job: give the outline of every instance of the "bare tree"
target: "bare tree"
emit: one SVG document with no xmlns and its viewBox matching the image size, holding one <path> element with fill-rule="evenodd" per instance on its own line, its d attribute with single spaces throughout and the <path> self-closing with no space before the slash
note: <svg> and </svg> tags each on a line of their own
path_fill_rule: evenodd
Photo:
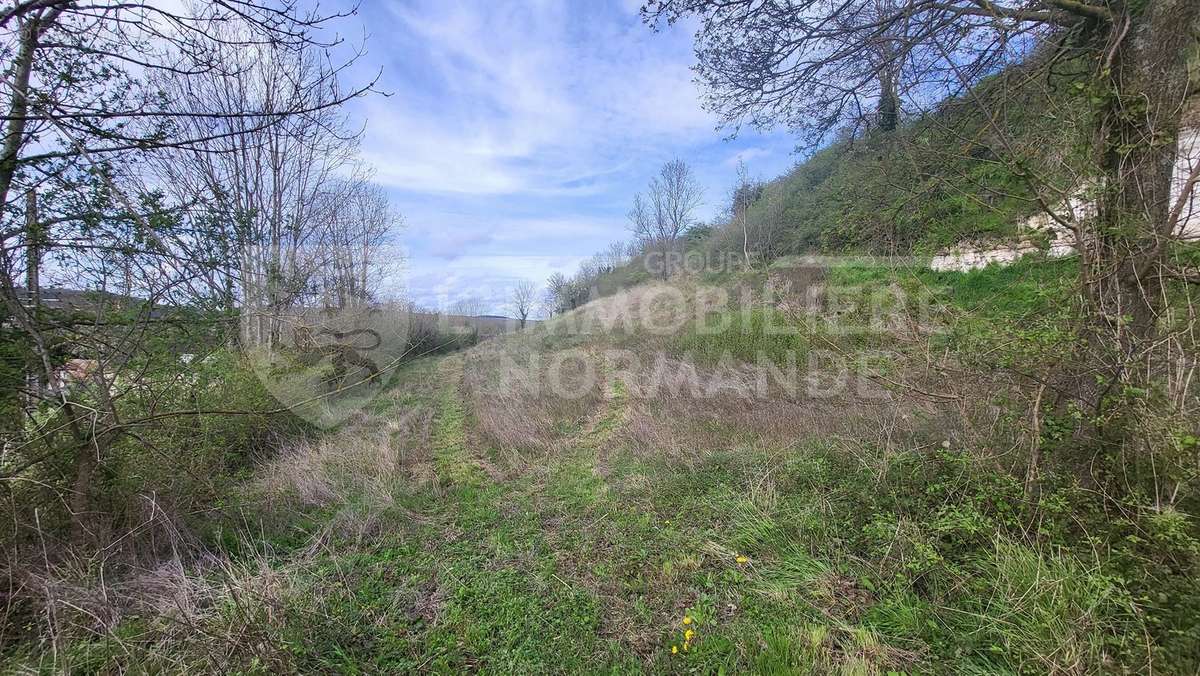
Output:
<svg viewBox="0 0 1200 676">
<path fill-rule="evenodd" d="M 244 131 L 184 134 L 175 125 L 180 119 L 239 116 L 258 117 L 258 128 L 277 125 L 294 115 L 334 106 L 371 89 L 369 84 L 332 98 L 309 99 L 308 94 L 328 88 L 352 61 L 295 76 L 288 91 L 301 94 L 279 99 L 274 110 L 251 109 L 240 111 L 180 110 L 155 85 L 161 75 L 182 81 L 218 73 L 230 75 L 222 56 L 232 50 L 254 49 L 258 54 L 295 54 L 315 48 L 332 47 L 335 43 L 321 43 L 314 33 L 342 15 L 305 12 L 288 3 L 277 7 L 244 0 L 225 0 L 195 5 L 194 9 L 178 11 L 147 2 L 82 4 L 66 0 L 48 0 L 17 3 L 0 12 L 0 33 L 5 44 L 15 46 L 6 55 L 9 61 L 4 139 L 0 151 L 0 209 L 6 209 L 15 180 L 21 192 L 50 178 L 44 167 L 70 160 L 92 162 L 131 151 L 189 146 Z"/>
<path fill-rule="evenodd" d="M 690 167 L 681 160 L 675 159 L 664 165 L 658 176 L 651 179 L 649 189 L 655 217 L 657 233 L 661 239 L 675 241 L 694 221 L 694 212 L 702 202 L 702 189 Z"/>
<path fill-rule="evenodd" d="M 634 234 L 636 240 L 643 243 L 652 241 L 657 237 L 655 216 L 652 212 L 650 206 L 640 192 L 634 195 L 633 204 L 627 215 L 630 225 L 630 229 Z"/>
<path fill-rule="evenodd" d="M 522 280 L 515 285 L 511 291 L 510 298 L 510 306 L 520 323 L 520 327 L 524 329 L 528 317 L 535 309 L 537 302 L 537 288 L 534 283 L 527 280 Z"/>
<path fill-rule="evenodd" d="M 626 262 L 626 245 L 622 242 L 618 241 L 610 244 L 605 252 L 606 262 L 609 267 L 615 269 Z"/>
<path fill-rule="evenodd" d="M 159 84 L 183 118 L 176 125 L 193 137 L 208 139 L 162 150 L 154 159 L 162 183 L 182 201 L 191 200 L 219 205 L 235 227 L 221 235 L 230 241 L 236 268 L 228 273 L 240 310 L 243 346 L 272 349 L 280 343 L 284 313 L 312 289 L 312 279 L 337 261 L 319 255 L 335 252 L 334 242 L 327 239 L 332 227 L 356 201 L 364 178 L 341 180 L 340 174 L 353 172 L 358 134 L 349 129 L 343 113 L 330 104 L 340 98 L 336 81 L 302 95 L 314 110 L 289 116 L 278 124 L 264 124 L 279 110 L 297 105 L 286 95 L 294 78 L 322 81 L 328 66 L 320 53 L 312 49 L 280 54 L 256 49 L 224 52 L 211 58 L 222 67 L 188 79 L 166 78 Z M 206 111 L 206 116 L 183 115 L 188 111 Z"/>
<path fill-rule="evenodd" d="M 730 193 L 729 215 L 731 223 L 740 229 L 742 233 L 742 244 L 744 263 L 747 269 L 752 269 L 751 252 L 751 229 L 749 212 L 752 205 L 758 200 L 762 193 L 762 182 L 750 179 L 747 167 L 743 161 L 739 159 L 737 167 L 735 183 Z"/>
<path fill-rule="evenodd" d="M 640 193 L 635 195 L 633 207 L 628 215 L 630 226 L 644 250 L 654 250 L 662 256 L 660 274 L 665 278 L 671 274 L 666 254 L 675 250 L 680 236 L 693 224 L 695 211 L 701 203 L 703 191 L 689 166 L 681 160 L 675 159 L 665 164 L 657 175 L 650 180 L 645 199 Z"/>
<path fill-rule="evenodd" d="M 456 300 L 450 304 L 449 309 L 450 314 L 466 317 L 475 317 L 480 316 L 486 313 L 488 308 L 484 301 L 478 297 L 474 296 L 467 296 Z"/>
<path fill-rule="evenodd" d="M 0 149 L 0 293 L 8 323 L 20 334 L 31 376 L 25 395 L 54 423 L 13 445 L 24 455 L 14 471 L 50 465 L 64 474 L 54 477 L 77 540 L 99 540 L 96 472 L 112 460 L 110 450 L 118 443 L 147 443 L 143 431 L 157 421 L 198 413 L 186 410 L 120 411 L 126 400 L 155 396 L 161 384 L 146 377 L 144 349 L 154 326 L 172 305 L 202 307 L 224 285 L 227 254 L 238 255 L 229 235 L 241 229 L 248 212 L 222 212 L 211 200 L 178 199 L 146 177 L 144 161 L 170 149 L 211 150 L 214 144 L 229 140 L 231 151 L 244 150 L 250 136 L 285 127 L 304 115 L 317 118 L 371 87 L 343 89 L 337 79 L 350 61 L 335 61 L 318 34 L 341 15 L 305 11 L 291 3 L 271 4 L 236 0 L 196 3 L 189 8 L 150 2 L 94 3 L 46 0 L 12 3 L 0 12 L 0 39 L 5 45 L 4 119 Z M 208 81 L 247 83 L 252 76 L 237 65 L 251 62 L 288 63 L 288 75 L 266 100 L 241 101 L 237 107 L 214 108 L 199 99 L 180 99 L 171 95 Z M 106 301 L 76 304 L 88 321 L 48 309 L 42 301 L 43 261 L 52 255 L 76 289 L 96 289 Z M 89 363 L 90 394 L 85 398 L 57 386 L 62 344 Z M 292 225 L 281 220 L 275 224 L 282 232 Z M 22 276 L 33 288 L 17 288 Z M 225 183 L 222 194 L 240 186 Z"/>
<path fill-rule="evenodd" d="M 544 302 L 547 308 L 548 314 L 556 314 L 564 312 L 569 309 L 569 302 L 567 296 L 567 291 L 569 284 L 568 279 L 561 272 L 556 272 L 551 274 L 547 281 Z"/>
<path fill-rule="evenodd" d="M 321 278 L 323 302 L 326 306 L 340 308 L 365 303 L 373 298 L 380 280 L 401 263 L 390 250 L 385 260 L 383 249 L 390 237 L 403 223 L 402 219 L 393 209 L 384 190 L 378 185 L 362 180 L 336 180 L 328 192 L 322 195 L 327 216 L 319 246 L 315 254 L 316 268 Z"/>
</svg>

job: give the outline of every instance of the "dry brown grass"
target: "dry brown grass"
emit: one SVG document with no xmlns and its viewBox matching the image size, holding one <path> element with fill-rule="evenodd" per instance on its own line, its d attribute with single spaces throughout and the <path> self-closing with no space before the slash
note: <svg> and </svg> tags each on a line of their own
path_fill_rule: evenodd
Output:
<svg viewBox="0 0 1200 676">
<path fill-rule="evenodd" d="M 118 673 L 134 664 L 171 673 L 188 673 L 198 669 L 220 671 L 247 666 L 245 660 L 253 659 L 264 668 L 286 668 L 288 656 L 263 638 L 263 632 L 284 627 L 277 611 L 294 591 L 296 566 L 305 566 L 306 558 L 283 567 L 261 555 L 244 555 L 256 551 L 248 541 L 238 561 L 197 548 L 143 567 L 123 560 L 112 551 L 96 551 L 85 556 L 75 549 L 59 549 L 57 559 L 49 559 L 47 550 L 25 553 L 34 560 L 6 560 L 5 570 L 10 584 L 5 599 L 9 612 L 20 605 L 34 624 L 22 629 L 38 636 L 43 644 L 39 672 L 85 672 Z M 84 638 L 103 643 L 104 664 L 95 663 L 90 655 L 75 648 Z M 134 617 L 146 620 L 136 634 L 119 631 L 121 624 Z M 6 643 L 21 637 L 8 626 L 0 638 Z M 204 657 L 201 663 L 183 661 Z"/>
<path fill-rule="evenodd" d="M 463 389 L 480 443 L 499 452 L 514 463 L 522 452 L 549 453 L 562 448 L 572 433 L 583 425 L 602 400 L 601 364 L 594 353 L 580 350 L 565 350 L 546 353 L 534 351 L 529 345 L 518 342 L 511 344 L 496 342 L 477 347 L 467 355 L 464 371 Z"/>
<path fill-rule="evenodd" d="M 263 470 L 259 484 L 263 494 L 271 501 L 280 500 L 303 507 L 322 507 L 345 504 L 358 495 L 380 505 L 390 504 L 404 458 L 402 451 L 387 432 L 381 431 L 348 445 L 339 435 L 331 438 L 301 442 L 286 450 Z"/>
<path fill-rule="evenodd" d="M 763 364 L 723 363 L 709 368 L 672 356 L 665 347 L 671 335 L 709 313 L 742 302 L 762 302 L 768 295 L 782 301 L 824 279 L 821 269 L 803 268 L 769 282 L 775 287 L 767 296 L 752 289 L 720 290 L 685 279 L 641 286 L 593 302 L 526 332 L 480 346 L 468 353 L 464 389 L 480 441 L 519 463 L 519 451 L 559 452 L 605 410 L 604 396 L 620 380 L 627 398 L 617 427 L 608 435 L 611 445 L 649 456 L 662 456 L 688 462 L 706 452 L 740 446 L 783 447 L 809 438 L 874 440 L 884 449 L 902 446 L 921 427 L 945 425 L 962 413 L 963 402 L 931 398 L 888 382 L 913 383 L 932 391 L 944 386 L 938 370 L 907 352 L 891 354 L 888 375 L 881 380 L 853 363 L 843 385 L 830 387 L 842 374 L 837 366 L 798 364 L 795 370 Z M 991 434 L 992 429 L 974 431 L 959 422 L 960 434 Z M 912 331 L 903 337 L 907 342 L 925 339 Z M 971 411 L 976 420 L 991 409 Z"/>
<path fill-rule="evenodd" d="M 395 491 L 436 484 L 429 443 L 434 412 L 429 402 L 437 383 L 418 380 L 386 395 L 392 400 L 385 414 L 361 412 L 347 426 L 335 433 L 296 443 L 287 448 L 257 472 L 256 491 L 271 506 L 304 507 L 325 507 L 364 502 L 376 508 L 392 506 Z M 404 407 L 397 403 L 402 395 L 420 403 Z"/>
<path fill-rule="evenodd" d="M 861 437 L 872 429 L 897 442 L 919 417 L 931 411 L 930 405 L 911 401 L 900 402 L 896 396 L 862 396 L 853 386 L 829 396 L 808 394 L 804 385 L 791 394 L 781 392 L 779 387 L 760 366 L 744 365 L 726 369 L 698 367 L 680 360 L 663 359 L 664 367 L 647 367 L 638 374 L 638 386 L 632 390 L 628 424 L 621 435 L 626 445 L 639 454 L 660 455 L 685 460 L 697 454 L 747 444 L 763 447 L 781 447 L 811 438 Z"/>
<path fill-rule="evenodd" d="M 637 342 L 632 346 L 639 350 L 658 349 L 661 338 L 679 332 L 690 322 L 702 317 L 709 312 L 726 307 L 731 297 L 723 288 L 699 286 L 693 278 L 678 278 L 670 282 L 656 282 L 643 285 L 597 300 L 545 322 L 538 330 L 552 336 L 582 338 L 582 342 L 592 347 L 626 344 L 629 337 L 636 336 Z"/>
</svg>

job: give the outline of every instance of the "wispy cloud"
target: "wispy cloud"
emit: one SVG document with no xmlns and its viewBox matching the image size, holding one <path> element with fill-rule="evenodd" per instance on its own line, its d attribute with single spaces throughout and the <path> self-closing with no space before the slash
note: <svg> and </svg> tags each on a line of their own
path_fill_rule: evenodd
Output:
<svg viewBox="0 0 1200 676">
<path fill-rule="evenodd" d="M 729 167 L 736 167 L 740 161 L 748 165 L 756 161 L 773 155 L 771 148 L 757 147 L 748 147 L 729 155 L 725 160 L 724 164 Z"/>
<path fill-rule="evenodd" d="M 687 61 L 664 52 L 660 39 L 621 11 L 573 10 L 570 3 L 504 2 L 447 2 L 390 3 L 383 15 L 397 49 L 387 53 L 384 86 L 396 91 L 392 97 L 369 100 L 364 111 L 370 121 L 364 154 L 378 168 L 380 181 L 404 190 L 478 194 L 578 194 L 598 191 L 603 181 L 625 163 L 627 152 L 651 145 L 664 146 L 711 134 L 716 120 L 701 110 Z"/>
<path fill-rule="evenodd" d="M 568 3 L 546 0 L 408 0 L 364 4 L 360 15 L 372 35 L 369 65 L 382 67 L 381 88 L 393 94 L 359 102 L 357 111 L 367 120 L 362 152 L 409 221 L 410 291 L 424 303 L 454 284 L 494 283 L 511 274 L 541 282 L 552 265 L 515 265 L 521 255 L 534 254 L 577 262 L 612 241 L 627 237 L 624 220 L 630 196 L 663 161 L 678 156 L 692 162 L 714 196 L 723 194 L 731 172 L 725 158 L 739 151 L 747 162 L 780 162 L 790 144 L 762 138 L 724 143 L 715 118 L 703 110 L 691 71 L 691 26 L 677 26 L 656 35 L 639 22 L 636 0 L 600 0 Z M 436 261 L 425 277 L 425 260 Z"/>
</svg>

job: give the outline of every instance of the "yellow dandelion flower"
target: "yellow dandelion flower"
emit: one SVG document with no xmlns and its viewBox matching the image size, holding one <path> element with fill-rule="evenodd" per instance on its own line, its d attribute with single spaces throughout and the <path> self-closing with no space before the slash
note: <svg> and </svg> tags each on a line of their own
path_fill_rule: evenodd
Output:
<svg viewBox="0 0 1200 676">
<path fill-rule="evenodd" d="M 748 562 L 748 558 L 746 556 L 740 555 L 735 558 L 736 563 L 744 565 Z"/>
<path fill-rule="evenodd" d="M 689 651 L 690 644 L 689 643 L 685 643 L 683 647 L 683 649 L 685 652 Z"/>
<path fill-rule="evenodd" d="M 678 645 L 673 645 L 671 650 L 672 654 L 678 654 L 679 650 Z"/>
<path fill-rule="evenodd" d="M 690 642 L 695 635 L 695 631 L 691 629 L 687 629 L 684 634 L 685 642 Z"/>
<path fill-rule="evenodd" d="M 684 616 L 682 622 L 682 624 L 686 625 L 690 625 L 693 621 L 693 618 L 689 616 Z"/>
</svg>

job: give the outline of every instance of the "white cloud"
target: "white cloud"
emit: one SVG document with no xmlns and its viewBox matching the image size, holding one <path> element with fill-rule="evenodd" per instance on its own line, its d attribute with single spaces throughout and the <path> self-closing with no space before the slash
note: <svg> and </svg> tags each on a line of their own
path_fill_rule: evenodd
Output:
<svg viewBox="0 0 1200 676">
<path fill-rule="evenodd" d="M 709 191 L 701 216 L 717 211 L 733 171 L 724 163 L 731 150 L 714 131 L 717 119 L 703 111 L 691 73 L 693 24 L 684 22 L 654 34 L 636 16 L 641 0 L 493 0 L 376 0 L 362 5 L 359 14 L 371 34 L 369 59 L 356 66 L 365 74 L 383 68 L 379 88 L 392 94 L 356 100 L 354 112 L 366 122 L 361 152 L 410 224 L 402 238 L 409 251 L 406 288 L 416 302 L 435 307 L 468 296 L 484 298 L 501 311 L 506 291 L 521 278 L 541 283 L 551 272 L 574 273 L 581 261 L 615 241 L 629 239 L 625 218 L 629 200 L 661 163 L 676 156 L 691 162 Z M 768 151 L 773 141 L 757 136 L 736 142 L 755 174 L 780 167 L 787 150 Z"/>
<path fill-rule="evenodd" d="M 737 152 L 729 156 L 723 163 L 728 167 L 735 167 L 739 162 L 744 162 L 748 167 L 752 167 L 755 159 L 764 158 L 773 154 L 771 149 L 762 147 L 748 147 Z"/>
<path fill-rule="evenodd" d="M 495 216 L 479 222 L 463 224 L 463 220 L 472 221 L 475 217 L 460 213 L 418 212 L 413 219 L 423 224 L 409 229 L 408 237 L 417 241 L 425 252 L 443 259 L 455 259 L 471 253 L 515 252 L 552 255 L 565 251 L 581 254 L 602 248 L 612 241 L 627 238 L 628 232 L 624 219 L 574 215 L 535 217 L 515 217 Z"/>
<path fill-rule="evenodd" d="M 382 88 L 395 93 L 389 98 L 376 97 L 363 104 L 368 123 L 363 156 L 377 168 L 380 182 L 409 191 L 493 195 L 516 194 L 570 195 L 595 194 L 608 174 L 625 164 L 627 152 L 641 152 L 647 143 L 665 145 L 710 134 L 715 121 L 700 109 L 688 65 L 691 53 L 685 50 L 673 55 L 665 48 L 679 45 L 651 32 L 627 14 L 590 12 L 569 3 L 490 2 L 429 2 L 389 4 L 393 41 L 403 49 L 390 55 L 391 67 L 385 66 Z"/>
<path fill-rule="evenodd" d="M 553 272 L 560 272 L 568 275 L 574 272 L 586 256 L 470 255 L 450 261 L 417 260 L 412 262 L 408 271 L 408 288 L 415 291 L 413 300 L 424 307 L 446 309 L 456 301 L 469 298 L 482 300 L 490 313 L 503 314 L 512 288 L 520 281 L 532 281 L 540 287 Z"/>
<path fill-rule="evenodd" d="M 490 233 L 470 230 L 454 231 L 441 230 L 434 234 L 430 241 L 429 253 L 438 258 L 449 260 L 453 260 L 462 256 L 470 247 L 488 244 L 494 239 Z"/>
</svg>

